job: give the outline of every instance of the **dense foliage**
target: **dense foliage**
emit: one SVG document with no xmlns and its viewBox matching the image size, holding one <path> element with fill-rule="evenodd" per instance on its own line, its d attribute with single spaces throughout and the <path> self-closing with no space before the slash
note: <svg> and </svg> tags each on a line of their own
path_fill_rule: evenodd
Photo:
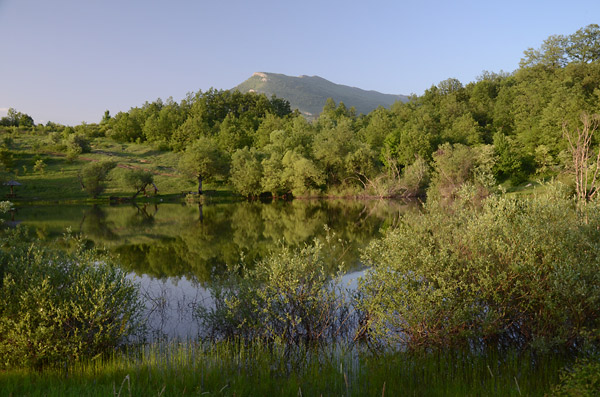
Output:
<svg viewBox="0 0 600 397">
<path fill-rule="evenodd" d="M 162 150 L 182 151 L 188 159 L 204 155 L 211 159 L 193 169 L 189 161 L 182 161 L 180 172 L 199 182 L 204 178 L 222 180 L 244 196 L 256 196 L 265 192 L 274 195 L 357 194 L 390 196 L 423 194 L 426 184 L 433 181 L 441 195 L 453 196 L 456 181 L 467 178 L 484 194 L 501 182 L 508 181 L 514 185 L 531 178 L 552 176 L 571 169 L 573 164 L 563 132 L 565 124 L 573 131 L 580 129 L 581 115 L 600 113 L 600 62 L 598 54 L 600 27 L 592 24 L 568 36 L 551 36 L 537 49 L 526 49 L 519 69 L 511 73 L 484 73 L 475 81 L 465 85 L 453 78 L 445 80 L 406 102 L 398 101 L 388 109 L 381 107 L 364 116 L 329 99 L 318 117 L 309 122 L 298 112 L 292 112 L 286 100 L 250 92 L 208 90 L 190 94 L 180 102 L 160 99 L 112 116 L 107 111 L 99 124 L 85 124 L 66 128 L 53 124 L 33 126 L 22 120 L 26 116 L 13 109 L 2 125 L 16 130 L 28 128 L 50 133 L 50 142 L 73 158 L 90 149 L 86 141 L 98 136 L 107 136 L 118 142 L 146 142 Z M 453 175 L 445 176 L 439 165 L 446 162 L 440 155 L 453 147 Z M 10 168 L 10 153 L 8 149 L 2 155 L 4 166 Z"/>
<path fill-rule="evenodd" d="M 90 358 L 102 353 L 109 352 L 127 340 L 139 328 L 141 307 L 137 288 L 109 258 L 97 251 L 85 249 L 82 241 L 67 235 L 62 241 L 49 245 L 29 237 L 24 229 L 18 229 L 3 236 L 0 241 L 0 339 L 0 368 L 23 367 L 36 367 L 62 365 L 75 359 Z"/>
<path fill-rule="evenodd" d="M 199 315 L 207 330 L 213 338 L 240 338 L 244 340 L 259 340 L 282 343 L 286 345 L 296 345 L 327 341 L 346 333 L 349 328 L 350 312 L 345 293 L 340 287 L 340 278 L 330 278 L 326 258 L 322 242 L 316 241 L 296 251 L 285 246 L 260 261 L 251 269 L 245 269 L 245 274 L 241 277 L 233 272 L 221 282 L 216 282 L 210 287 L 215 306 L 211 308 L 200 308 Z"/>
<path fill-rule="evenodd" d="M 447 209 L 436 202 L 429 202 L 423 214 L 406 214 L 399 227 L 388 231 L 385 237 L 371 245 L 365 254 L 365 263 L 371 267 L 359 288 L 362 298 L 359 307 L 367 314 L 369 331 L 372 336 L 388 345 L 400 342 L 410 348 L 460 346 L 505 346 L 522 348 L 574 350 L 585 349 L 587 343 L 597 343 L 600 326 L 600 235 L 597 226 L 600 221 L 600 208 L 594 203 L 578 209 L 558 188 L 548 188 L 548 195 L 525 199 L 493 196 L 485 200 L 480 209 L 460 200 Z"/>
</svg>

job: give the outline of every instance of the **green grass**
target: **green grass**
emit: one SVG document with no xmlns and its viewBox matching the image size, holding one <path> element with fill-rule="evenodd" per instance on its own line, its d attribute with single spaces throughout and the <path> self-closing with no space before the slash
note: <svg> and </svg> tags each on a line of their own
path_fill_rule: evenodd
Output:
<svg viewBox="0 0 600 397">
<path fill-rule="evenodd" d="M 100 137 L 91 139 L 91 153 L 81 153 L 73 162 L 68 160 L 65 153 L 48 144 L 48 137 L 31 132 L 10 133 L 13 142 L 9 148 L 14 157 L 14 165 L 10 171 L 3 171 L 1 176 L 3 180 L 15 179 L 23 185 L 15 187 L 16 197 L 9 199 L 14 202 L 60 202 L 107 201 L 109 196 L 130 197 L 134 194 L 134 190 L 122 182 L 120 176 L 129 169 L 144 169 L 153 173 L 155 183 L 159 190 L 159 200 L 182 199 L 182 193 L 197 190 L 196 183 L 179 173 L 177 169 L 179 154 L 173 152 L 157 150 L 148 145 L 132 143 L 117 143 L 107 138 Z M 111 160 L 117 162 L 118 166 L 111 173 L 111 179 L 107 184 L 107 190 L 96 200 L 92 200 L 88 194 L 81 189 L 78 179 L 78 174 L 82 167 L 92 161 L 102 161 Z M 205 191 L 208 195 L 219 196 L 232 196 L 225 187 L 218 184 L 205 184 Z M 47 166 L 43 172 L 33 170 L 37 159 L 42 159 Z M 10 191 L 9 187 L 0 185 L 0 196 L 5 197 Z M 7 131 L 0 131 L 0 139 L 9 135 Z M 140 200 L 144 200 L 143 195 Z"/>
<path fill-rule="evenodd" d="M 400 395 L 453 396 L 525 396 L 545 395 L 558 380 L 559 369 L 567 363 L 563 358 L 550 356 L 536 359 L 527 354 L 520 355 L 513 353 L 480 355 L 451 352 L 414 354 L 400 353 L 376 356 L 366 351 L 342 346 L 321 348 L 317 350 L 297 348 L 292 351 L 280 347 L 258 343 L 247 345 L 227 342 L 203 343 L 191 342 L 183 343 L 169 342 L 129 350 L 93 360 L 66 366 L 59 370 L 32 372 L 15 370 L 0 373 L 1 395 L 56 396 L 83 395 L 89 396 L 196 395 L 234 395 L 238 396 L 293 395 L 395 396 Z"/>
</svg>

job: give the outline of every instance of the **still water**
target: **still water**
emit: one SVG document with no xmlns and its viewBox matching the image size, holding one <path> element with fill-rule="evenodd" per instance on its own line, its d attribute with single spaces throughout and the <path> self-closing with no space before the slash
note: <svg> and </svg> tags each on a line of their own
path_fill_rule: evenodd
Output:
<svg viewBox="0 0 600 397">
<path fill-rule="evenodd" d="M 103 206 L 62 205 L 21 207 L 7 219 L 9 225 L 25 225 L 42 239 L 49 239 L 60 236 L 67 230 L 84 235 L 94 246 L 105 248 L 118 256 L 121 265 L 140 286 L 146 302 L 150 338 L 165 337 L 191 338 L 200 335 L 201 329 L 194 314 L 197 305 L 211 305 L 210 295 L 206 289 L 214 278 L 226 272 L 230 267 L 242 263 L 251 266 L 271 251 L 282 245 L 301 246 L 316 238 L 333 241 L 330 258 L 332 272 L 341 266 L 347 273 L 345 277 L 348 282 L 354 282 L 361 271 L 360 250 L 387 228 L 396 224 L 405 212 L 418 210 L 418 205 L 413 202 L 371 200 L 367 201 L 330 200 L 324 201 L 295 200 L 291 202 L 256 202 L 210 203 L 204 205 L 162 204 Z"/>
</svg>

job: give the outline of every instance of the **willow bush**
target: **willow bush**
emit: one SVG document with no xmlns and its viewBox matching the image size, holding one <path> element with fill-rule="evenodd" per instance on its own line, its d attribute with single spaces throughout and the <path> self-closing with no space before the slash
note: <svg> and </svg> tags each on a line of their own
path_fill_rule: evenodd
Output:
<svg viewBox="0 0 600 397">
<path fill-rule="evenodd" d="M 86 249 L 82 240 L 68 235 L 60 241 L 48 243 L 30 238 L 23 228 L 8 232 L 0 240 L 0 351 L 0 368 L 32 367 L 36 368 L 59 365 L 82 358 L 90 358 L 113 349 L 126 341 L 141 325 L 142 306 L 137 287 L 114 263 L 111 258 L 96 250 Z"/>
<path fill-rule="evenodd" d="M 492 195 L 476 208 L 471 200 L 458 200 L 449 209 L 436 202 L 429 202 L 422 214 L 408 213 L 397 228 L 388 230 L 385 236 L 370 245 L 364 255 L 364 262 L 372 268 L 360 282 L 358 308 L 366 314 L 368 335 L 390 346 L 401 345 L 413 349 L 458 346 L 477 347 L 489 346 L 527 348 L 544 350 L 579 349 L 600 339 L 600 207 L 593 203 L 579 209 L 559 185 L 548 186 L 546 194 L 527 199 Z"/>
<path fill-rule="evenodd" d="M 214 338 L 271 341 L 282 343 L 289 346 L 329 341 L 347 333 L 350 328 L 350 301 L 339 277 L 331 277 L 322 242 L 316 241 L 297 250 L 284 246 L 258 262 L 251 268 L 238 269 L 219 282 L 214 282 L 210 288 L 215 307 L 201 307 L 198 314 L 210 336 Z M 243 276 L 235 275 L 243 272 Z"/>
</svg>

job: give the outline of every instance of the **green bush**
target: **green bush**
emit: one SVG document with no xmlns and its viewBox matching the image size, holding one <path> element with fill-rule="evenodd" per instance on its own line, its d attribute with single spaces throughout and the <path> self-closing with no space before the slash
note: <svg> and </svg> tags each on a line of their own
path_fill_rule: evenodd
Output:
<svg viewBox="0 0 600 397">
<path fill-rule="evenodd" d="M 484 201 L 481 208 L 475 208 L 469 201 L 457 202 L 449 209 L 430 201 L 422 214 L 407 213 L 399 227 L 389 230 L 384 237 L 372 243 L 365 253 L 363 261 L 372 268 L 360 283 L 359 290 L 362 298 L 358 303 L 358 308 L 368 314 L 370 335 L 389 344 L 400 343 L 410 348 L 464 346 L 505 346 L 541 349 L 581 349 L 589 342 L 598 342 L 600 323 L 600 232 L 597 226 L 600 221 L 600 207 L 592 203 L 580 209 L 556 187 L 548 187 L 548 195 L 527 199 L 493 196 Z"/>
<path fill-rule="evenodd" d="M 140 326 L 141 305 L 137 287 L 127 278 L 125 273 L 115 266 L 110 258 L 95 250 L 85 250 L 82 240 L 69 236 L 48 246 L 29 238 L 24 230 L 18 229 L 1 238 L 0 263 L 0 362 L 0 368 L 23 367 L 37 368 L 62 364 L 68 361 L 90 357 L 109 351 L 125 342 Z M 60 244 L 65 245 L 69 250 L 61 248 Z"/>
<path fill-rule="evenodd" d="M 350 325 L 349 301 L 345 292 L 340 285 L 340 278 L 330 278 L 322 245 L 319 241 L 298 250 L 283 247 L 258 263 L 242 277 L 231 277 L 220 283 L 215 283 L 211 288 L 214 304 L 214 308 L 200 308 L 199 317 L 213 337 L 228 338 L 240 338 L 247 340 L 277 341 L 289 345 L 327 341 L 345 333 Z"/>
<path fill-rule="evenodd" d="M 561 374 L 561 381 L 551 392 L 550 396 L 567 396 L 590 397 L 600 395 L 600 362 L 588 361 L 580 361 L 571 370 L 565 371 Z"/>
<path fill-rule="evenodd" d="M 84 135 L 75 133 L 69 135 L 65 138 L 65 142 L 67 147 L 67 151 L 76 151 L 80 153 L 89 153 L 91 150 L 90 142 Z"/>
<path fill-rule="evenodd" d="M 79 174 L 80 183 L 83 189 L 91 196 L 95 198 L 106 189 L 105 182 L 108 179 L 110 171 L 116 167 L 116 162 L 112 161 L 104 161 L 100 162 L 94 162 L 86 164 L 81 170 Z"/>
</svg>

